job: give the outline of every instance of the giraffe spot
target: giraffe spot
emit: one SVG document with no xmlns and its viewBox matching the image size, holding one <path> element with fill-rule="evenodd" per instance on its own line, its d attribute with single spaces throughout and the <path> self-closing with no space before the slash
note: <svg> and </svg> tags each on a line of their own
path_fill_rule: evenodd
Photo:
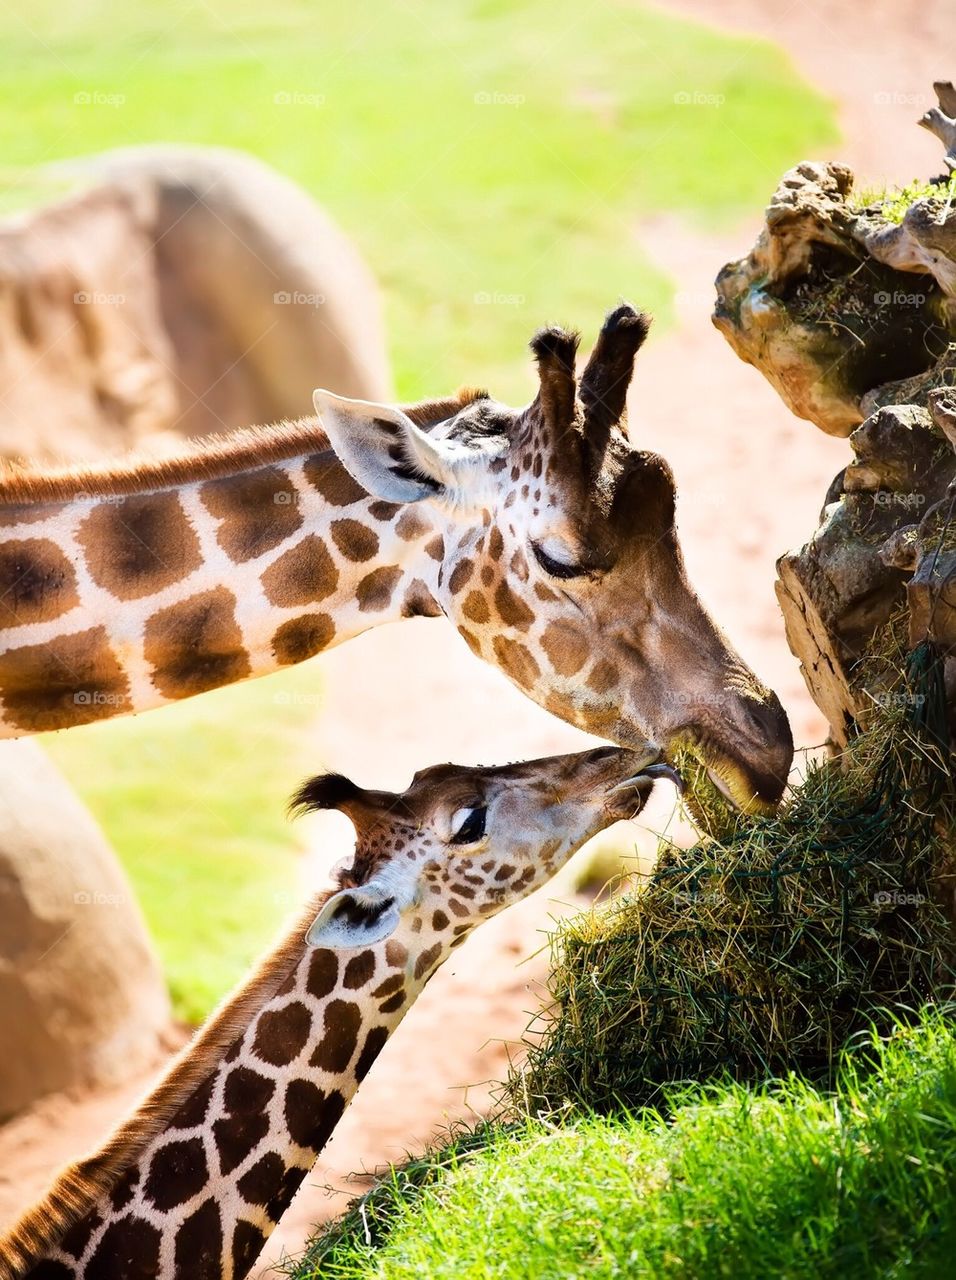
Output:
<svg viewBox="0 0 956 1280">
<path fill-rule="evenodd" d="M 356 1047 L 357 1036 L 361 1020 L 360 1010 L 355 1003 L 334 998 L 325 1008 L 323 1038 L 310 1059 L 310 1065 L 338 1075 L 346 1070 Z"/>
<path fill-rule="evenodd" d="M 365 1078 L 382 1049 L 388 1038 L 389 1033 L 387 1028 L 381 1026 L 370 1029 L 355 1068 L 356 1079 L 359 1083 Z"/>
<path fill-rule="evenodd" d="M 537 581 L 534 585 L 534 591 L 539 600 L 546 603 L 552 603 L 559 602 L 560 598 L 551 588 Z"/>
<path fill-rule="evenodd" d="M 155 612 L 147 621 L 144 633 L 144 656 L 152 668 L 152 683 L 159 693 L 171 699 L 185 698 L 248 677 L 252 669 L 235 616 L 235 595 L 225 587 L 217 587 Z"/>
<path fill-rule="evenodd" d="M 582 630 L 573 624 L 558 620 L 548 624 L 541 637 L 541 644 L 553 668 L 557 674 L 564 676 L 574 675 L 584 666 L 590 655 L 590 646 Z"/>
<path fill-rule="evenodd" d="M 473 653 L 478 657 L 482 657 L 482 648 L 481 641 L 473 632 L 462 626 L 458 626 L 459 633 L 465 641 Z"/>
<path fill-rule="evenodd" d="M 174 1251 L 176 1275 L 188 1275 L 191 1280 L 221 1280 L 223 1272 L 222 1263 L 225 1248 L 220 1211 L 216 1201 L 210 1197 L 204 1201 L 200 1207 L 185 1220 L 176 1233 Z"/>
<path fill-rule="evenodd" d="M 255 1114 L 265 1110 L 275 1090 L 275 1082 L 250 1068 L 241 1065 L 231 1069 L 225 1079 L 223 1100 L 226 1111 L 232 1114 Z"/>
<path fill-rule="evenodd" d="M 356 588 L 356 596 L 360 611 L 365 612 L 381 611 L 388 607 L 395 587 L 402 575 L 402 570 L 395 565 L 374 570 L 361 579 Z"/>
<path fill-rule="evenodd" d="M 402 508 L 401 504 L 392 503 L 382 500 L 376 500 L 371 503 L 368 508 L 369 512 L 377 519 L 384 522 L 393 520 L 395 516 Z"/>
<path fill-rule="evenodd" d="M 486 587 L 490 587 L 494 581 L 496 576 L 494 568 L 488 564 L 484 564 L 481 569 L 481 581 Z"/>
<path fill-rule="evenodd" d="M 297 1079 L 291 1081 L 286 1090 L 284 1111 L 287 1128 L 291 1137 L 298 1145 L 318 1152 L 323 1148 L 340 1120 L 345 1108 L 346 1100 L 340 1092 L 334 1089 L 326 1093 L 309 1080 Z"/>
<path fill-rule="evenodd" d="M 379 537 L 374 531 L 359 521 L 352 519 L 343 519 L 332 522 L 330 531 L 333 542 L 343 556 L 348 560 L 356 562 L 366 562 L 376 555 L 379 549 Z"/>
<path fill-rule="evenodd" d="M 403 988 L 387 999 L 378 1006 L 381 1013 L 390 1013 L 395 1011 L 402 1007 L 406 1000 L 406 994 L 403 986 Z"/>
<path fill-rule="evenodd" d="M 449 919 L 445 912 L 439 909 L 434 912 L 432 920 L 432 927 L 437 931 L 445 930 L 449 923 Z"/>
<path fill-rule="evenodd" d="M 552 838 L 543 845 L 540 850 L 539 857 L 544 860 L 552 859 L 561 847 L 563 842 L 560 838 Z"/>
<path fill-rule="evenodd" d="M 572 699 L 564 695 L 553 693 L 546 698 L 545 708 L 554 715 L 571 723 L 576 723 L 577 709 Z"/>
<path fill-rule="evenodd" d="M 496 527 L 491 529 L 488 539 L 488 551 L 491 558 L 497 561 L 500 560 L 504 550 L 504 542 L 500 530 Z"/>
<path fill-rule="evenodd" d="M 152 1157 L 144 1186 L 144 1194 L 160 1211 L 166 1211 L 189 1200 L 203 1188 L 210 1176 L 202 1141 L 198 1136 L 187 1140 L 172 1141 L 159 1148 Z"/>
<path fill-rule="evenodd" d="M 236 1223 L 233 1235 L 232 1246 L 233 1275 L 238 1278 L 246 1276 L 251 1269 L 266 1243 L 266 1235 L 256 1226 L 243 1219 L 239 1219 Z"/>
<path fill-rule="evenodd" d="M 68 505 L 64 502 L 54 503 L 9 503 L 1 502 L 0 507 L 0 527 L 13 527 L 29 523 L 38 523 L 59 514 Z"/>
<path fill-rule="evenodd" d="M 83 1272 L 83 1280 L 114 1280 L 118 1277 L 156 1277 L 160 1275 L 160 1257 L 161 1231 L 143 1219 L 133 1216 L 126 1216 L 111 1223 L 103 1233 Z"/>
<path fill-rule="evenodd" d="M 333 951 L 326 949 L 316 949 L 311 959 L 307 982 L 307 990 L 314 998 L 321 999 L 330 994 L 335 987 L 338 980 L 338 959 Z"/>
<path fill-rule="evenodd" d="M 294 1001 L 282 1009 L 263 1012 L 258 1020 L 253 1050 L 265 1062 L 278 1066 L 286 1066 L 298 1056 L 306 1042 L 311 1026 L 312 1017 L 307 1007 L 300 1001 Z"/>
<path fill-rule="evenodd" d="M 617 668 L 609 661 L 601 659 L 595 663 L 588 676 L 586 683 L 588 687 L 600 694 L 608 692 L 619 683 L 619 674 Z"/>
<path fill-rule="evenodd" d="M 228 1175 L 259 1145 L 269 1132 L 270 1124 L 268 1115 L 262 1112 L 253 1114 L 238 1114 L 216 1120 L 213 1125 L 213 1136 L 218 1152 L 221 1174 Z"/>
<path fill-rule="evenodd" d="M 26 1273 L 26 1280 L 76 1280 L 76 1273 L 72 1267 L 68 1267 L 61 1262 L 49 1259 L 44 1259 Z"/>
<path fill-rule="evenodd" d="M 474 569 L 473 563 L 470 559 L 464 558 L 456 565 L 449 578 L 449 590 L 454 594 L 459 594 L 471 577 Z"/>
<path fill-rule="evenodd" d="M 386 942 L 385 955 L 388 966 L 397 968 L 402 967 L 407 963 L 408 957 L 408 952 L 406 947 L 395 939 L 391 939 Z"/>
<path fill-rule="evenodd" d="M 239 1179 L 237 1185 L 239 1192 L 247 1204 L 261 1204 L 272 1221 L 277 1223 L 291 1202 L 306 1174 L 305 1169 L 287 1168 L 278 1153 L 270 1151 Z"/>
<path fill-rule="evenodd" d="M 288 620 L 277 628 L 272 638 L 271 646 L 274 657 L 281 666 L 302 662 L 329 646 L 335 634 L 335 626 L 330 615 L 312 613 Z"/>
<path fill-rule="evenodd" d="M 391 995 L 404 986 L 404 973 L 395 973 L 377 986 L 371 994 L 374 999 L 379 999 Z"/>
<path fill-rule="evenodd" d="M 251 1205 L 265 1206 L 273 1199 L 281 1185 L 287 1169 L 284 1162 L 277 1152 L 270 1151 L 260 1158 L 237 1182 L 237 1189 L 244 1200 Z"/>
<path fill-rule="evenodd" d="M 510 509 L 515 504 L 517 495 L 515 490 L 511 490 L 507 495 L 503 504 L 504 509 Z"/>
<path fill-rule="evenodd" d="M 344 988 L 355 989 L 364 987 L 371 978 L 375 969 L 375 953 L 371 950 L 367 950 L 349 960 L 346 966 L 343 979 Z"/>
<path fill-rule="evenodd" d="M 540 669 L 537 662 L 525 645 L 515 640 L 499 635 L 494 637 L 493 648 L 498 664 L 518 683 L 526 688 L 532 687 L 540 676 Z"/>
<path fill-rule="evenodd" d="M 527 630 L 534 620 L 534 614 L 528 607 L 511 589 L 507 582 L 501 581 L 496 589 L 494 599 L 499 616 L 504 624 L 520 630 Z"/>
<path fill-rule="evenodd" d="M 74 1258 L 80 1259 L 85 1252 L 94 1232 L 101 1226 L 104 1220 L 101 1214 L 94 1208 L 82 1218 L 64 1234 L 60 1242 L 60 1248 Z"/>
<path fill-rule="evenodd" d="M 220 522 L 216 531 L 216 541 L 229 558 L 236 563 L 244 563 L 278 546 L 297 531 L 303 525 L 303 517 L 298 508 L 298 494 L 289 475 L 276 466 L 268 466 L 251 471 L 207 481 L 199 489 L 201 500 L 210 514 Z"/>
<path fill-rule="evenodd" d="M 414 508 L 407 508 L 395 525 L 395 530 L 399 537 L 406 541 L 413 541 L 428 532 L 431 526 Z"/>
<path fill-rule="evenodd" d="M 463 898 L 470 900 L 474 899 L 475 895 L 474 889 L 468 885 L 458 883 L 451 886 L 452 892 Z"/>
<path fill-rule="evenodd" d="M 426 584 L 420 579 L 414 579 L 405 594 L 401 611 L 403 617 L 436 617 L 441 615 L 442 611 Z"/>
<path fill-rule="evenodd" d="M 6 720 L 11 726 L 31 732 L 59 729 L 103 719 L 130 709 L 130 688 L 127 676 L 111 649 L 105 627 L 97 627 L 71 635 L 57 636 L 45 643 L 10 649 L 0 655 L 0 688 Z"/>
<path fill-rule="evenodd" d="M 431 947 L 422 952 L 415 963 L 414 975 L 416 979 L 420 979 L 437 961 L 441 953 L 441 943 L 436 943 Z"/>
<path fill-rule="evenodd" d="M 425 544 L 424 551 L 429 557 L 437 562 L 443 561 L 445 551 L 444 540 L 441 535 L 437 535 Z"/>
<path fill-rule="evenodd" d="M 303 470 L 306 479 L 330 505 L 342 507 L 354 504 L 368 497 L 367 492 L 354 480 L 335 455 L 331 452 L 314 455 L 306 459 Z"/>
<path fill-rule="evenodd" d="M 469 909 L 457 898 L 451 897 L 448 902 L 448 905 L 453 914 L 460 918 L 470 915 Z"/>
<path fill-rule="evenodd" d="M 510 570 L 512 574 L 522 582 L 527 582 L 529 575 L 528 564 L 525 555 L 519 548 L 514 553 L 510 562 Z"/>
<path fill-rule="evenodd" d="M 199 541 L 176 492 L 167 491 L 110 500 L 95 506 L 79 527 L 76 536 L 92 579 L 99 586 L 121 600 L 141 599 L 182 580 L 202 564 Z"/>
<path fill-rule="evenodd" d="M 79 603 L 75 572 L 68 558 L 55 543 L 46 539 L 33 538 L 0 542 L 0 626 L 13 627 L 51 620 L 61 616 Z"/>
<path fill-rule="evenodd" d="M 325 543 L 320 537 L 310 534 L 278 557 L 261 575 L 261 582 L 267 599 L 276 606 L 289 608 L 323 601 L 335 591 L 339 578 L 338 571 Z"/>
<path fill-rule="evenodd" d="M 216 1076 L 214 1072 L 208 1075 L 205 1079 L 183 1103 L 173 1116 L 169 1123 L 169 1129 L 191 1129 L 200 1125 L 204 1119 L 208 1108 Z"/>
<path fill-rule="evenodd" d="M 134 1165 L 123 1174 L 110 1192 L 110 1201 L 113 1208 L 119 1210 L 125 1207 L 132 1199 L 140 1179 L 140 1169 Z"/>
<path fill-rule="evenodd" d="M 476 591 L 471 591 L 466 598 L 462 606 L 462 613 L 472 621 L 478 624 L 483 624 L 489 622 L 490 612 L 486 599 L 482 594 Z"/>
<path fill-rule="evenodd" d="M 516 874 L 517 868 L 509 864 L 503 864 L 495 874 L 495 880 L 501 882 L 509 879 Z"/>
</svg>

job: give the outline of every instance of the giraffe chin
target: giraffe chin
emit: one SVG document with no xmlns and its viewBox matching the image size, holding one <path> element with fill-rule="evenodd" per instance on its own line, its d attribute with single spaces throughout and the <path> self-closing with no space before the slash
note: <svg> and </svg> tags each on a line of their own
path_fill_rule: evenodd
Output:
<svg viewBox="0 0 956 1280">
<path fill-rule="evenodd" d="M 708 760 L 704 762 L 708 778 L 722 795 L 741 812 L 750 816 L 772 816 L 779 806 L 780 800 L 768 801 L 755 792 L 744 771 L 733 761 L 723 759 L 718 762 Z"/>
</svg>

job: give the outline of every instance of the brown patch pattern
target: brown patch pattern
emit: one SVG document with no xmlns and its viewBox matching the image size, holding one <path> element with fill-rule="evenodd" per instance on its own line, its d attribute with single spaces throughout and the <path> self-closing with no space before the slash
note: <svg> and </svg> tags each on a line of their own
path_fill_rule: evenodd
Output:
<svg viewBox="0 0 956 1280">
<path fill-rule="evenodd" d="M 255 558 L 278 546 L 297 531 L 304 521 L 298 507 L 298 495 L 289 475 L 278 467 L 268 466 L 234 476 L 208 481 L 200 489 L 200 497 L 207 510 L 220 522 L 216 535 L 219 546 L 235 563 L 242 563 Z"/>
<path fill-rule="evenodd" d="M 333 641 L 336 628 L 330 615 L 325 613 L 311 613 L 290 619 L 279 626 L 273 635 L 271 645 L 276 661 L 281 665 L 295 664 L 310 658 L 324 649 Z"/>
<path fill-rule="evenodd" d="M 61 616 L 79 603 L 75 572 L 69 560 L 57 544 L 48 539 L 33 538 L 21 540 L 7 540 L 0 543 L 0 627 L 14 627 L 51 620 Z"/>
<path fill-rule="evenodd" d="M 0 655 L 0 694 L 7 723 L 29 733 L 70 727 L 109 717 L 130 707 L 130 688 L 127 676 L 111 649 L 105 626 L 56 638 L 42 644 L 10 649 Z"/>
<path fill-rule="evenodd" d="M 96 584 L 122 601 L 138 599 L 154 594 L 183 579 L 200 567 L 202 560 L 198 538 L 189 521 L 177 493 L 168 491 L 149 494 L 134 495 L 96 505 L 80 525 L 76 535 L 91 577 Z"/>
<path fill-rule="evenodd" d="M 144 655 L 152 667 L 152 683 L 163 696 L 174 699 L 185 698 L 247 677 L 252 674 L 252 668 L 235 615 L 236 597 L 226 587 L 217 587 L 158 611 L 147 620 L 144 636 Z"/>
<path fill-rule="evenodd" d="M 402 569 L 391 566 L 375 569 L 360 580 L 356 589 L 356 596 L 361 612 L 378 612 L 387 608 L 391 601 L 393 591 L 402 575 Z"/>
<path fill-rule="evenodd" d="M 262 574 L 261 581 L 267 599 L 274 605 L 290 608 L 322 601 L 334 592 L 338 584 L 338 571 L 324 541 L 315 534 L 310 534 L 277 558 Z"/>
</svg>

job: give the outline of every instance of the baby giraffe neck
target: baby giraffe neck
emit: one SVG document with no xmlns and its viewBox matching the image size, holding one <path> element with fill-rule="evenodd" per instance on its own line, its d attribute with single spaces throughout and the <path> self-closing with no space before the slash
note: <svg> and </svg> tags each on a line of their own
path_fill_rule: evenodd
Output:
<svg viewBox="0 0 956 1280">
<path fill-rule="evenodd" d="M 64 1172 L 47 1197 L 0 1244 L 0 1277 L 21 1280 L 243 1280 L 387 1039 L 445 954 L 446 942 L 402 928 L 386 941 L 354 952 L 307 948 L 304 923 L 287 939 L 253 981 L 231 998 L 181 1057 L 165 1080 L 102 1151 Z"/>
</svg>

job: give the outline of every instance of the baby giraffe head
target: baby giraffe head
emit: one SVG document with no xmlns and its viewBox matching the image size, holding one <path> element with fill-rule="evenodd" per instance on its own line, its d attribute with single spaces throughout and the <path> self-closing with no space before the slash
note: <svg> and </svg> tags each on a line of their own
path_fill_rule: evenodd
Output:
<svg viewBox="0 0 956 1280">
<path fill-rule="evenodd" d="M 719 631 L 688 582 L 675 528 L 675 486 L 669 466 L 659 455 L 632 447 L 624 431 L 626 396 L 637 351 L 647 335 L 649 319 L 625 304 L 610 313 L 579 380 L 575 372 L 578 336 L 552 327 L 532 339 L 540 380 L 537 396 L 525 409 L 512 409 L 476 391 L 404 408 L 346 400 L 318 391 L 314 401 L 334 450 L 355 480 L 374 496 L 396 504 L 415 503 L 439 525 L 443 548 L 435 599 L 476 654 L 497 666 L 520 688 L 555 715 L 622 746 L 636 748 L 651 737 L 668 749 L 690 745 L 702 756 L 718 786 L 744 810 L 772 808 L 782 794 L 794 750 L 788 720 L 776 696 L 757 679 Z"/>
<path fill-rule="evenodd" d="M 296 812 L 336 808 L 350 817 L 357 835 L 352 865 L 338 871 L 339 888 L 324 903 L 306 938 L 313 945 L 332 949 L 372 946 L 399 931 L 415 940 L 412 950 L 426 961 L 416 966 L 416 978 L 426 976 L 478 923 L 525 896 L 548 880 L 583 843 L 615 821 L 634 817 L 642 810 L 657 778 L 680 781 L 671 766 L 660 762 L 658 750 L 599 749 L 498 767 L 433 766 L 416 774 L 409 788 L 400 794 L 362 789 L 340 775 L 319 776 L 306 782 L 292 800 Z"/>
</svg>

